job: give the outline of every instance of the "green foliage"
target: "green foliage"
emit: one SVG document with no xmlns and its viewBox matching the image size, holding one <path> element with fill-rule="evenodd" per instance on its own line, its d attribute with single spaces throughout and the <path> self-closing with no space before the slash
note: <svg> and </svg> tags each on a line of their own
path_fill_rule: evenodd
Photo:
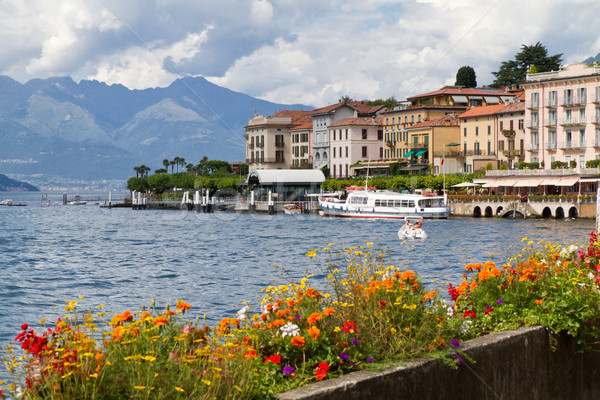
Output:
<svg viewBox="0 0 600 400">
<path fill-rule="evenodd" d="M 506 164 L 504 163 L 501 164 L 499 169 L 502 170 L 508 170 L 508 168 Z"/>
<path fill-rule="evenodd" d="M 600 159 L 596 159 L 594 160 L 590 160 L 586 161 L 585 167 L 588 168 L 598 168 L 600 165 Z"/>
<path fill-rule="evenodd" d="M 463 86 L 469 88 L 473 88 L 477 86 L 476 74 L 473 68 L 469 66 L 463 66 L 457 70 L 456 79 L 455 85 L 459 86 Z"/>
<path fill-rule="evenodd" d="M 131 177 L 127 182 L 126 186 L 128 190 L 133 191 L 141 192 L 145 192 L 149 189 L 148 180 L 150 178 L 143 177 L 141 178 Z"/>
<path fill-rule="evenodd" d="M 519 161 L 518 169 L 540 169 L 540 163 L 538 162 L 533 162 L 529 163 L 522 161 L 520 163 Z"/>
<path fill-rule="evenodd" d="M 570 160 L 569 165 L 569 167 L 573 169 L 576 168 L 577 164 L 576 160 Z"/>
<path fill-rule="evenodd" d="M 385 99 L 377 99 L 372 101 L 368 101 L 367 100 L 366 105 L 371 106 L 375 106 L 384 105 L 388 110 L 392 110 L 401 103 L 397 100 L 396 100 L 394 96 L 392 96 L 388 98 L 384 100 Z"/>
<path fill-rule="evenodd" d="M 238 166 L 238 174 L 240 174 L 244 176 L 248 174 L 249 172 L 249 168 L 248 164 L 243 163 Z"/>
<path fill-rule="evenodd" d="M 485 169 L 488 171 L 493 169 L 493 166 L 491 162 L 488 162 L 486 165 Z"/>
<path fill-rule="evenodd" d="M 500 69 L 496 72 L 491 72 L 496 78 L 491 86 L 498 88 L 502 86 L 510 86 L 525 81 L 526 75 L 530 66 L 535 65 L 538 72 L 545 72 L 557 70 L 562 61 L 562 53 L 548 57 L 546 48 L 538 41 L 535 45 L 527 46 L 522 44 L 520 52 L 516 54 L 514 60 L 505 61 L 501 63 Z"/>
</svg>

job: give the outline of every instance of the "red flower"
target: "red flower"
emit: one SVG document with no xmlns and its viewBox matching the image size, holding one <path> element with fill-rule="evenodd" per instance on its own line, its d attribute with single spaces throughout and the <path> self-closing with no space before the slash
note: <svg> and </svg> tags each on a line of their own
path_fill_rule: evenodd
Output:
<svg viewBox="0 0 600 400">
<path fill-rule="evenodd" d="M 463 316 L 463 318 L 472 317 L 470 318 L 475 318 L 475 312 L 471 310 L 466 310 Z"/>
<path fill-rule="evenodd" d="M 329 365 L 326 363 L 323 362 L 319 364 L 319 365 L 316 369 L 316 376 L 319 381 L 326 377 L 326 374 L 329 369 Z"/>
<path fill-rule="evenodd" d="M 22 330 L 27 330 L 28 328 L 28 324 L 24 323 L 26 324 L 22 324 L 21 327 Z"/>
<path fill-rule="evenodd" d="M 384 301 L 379 301 L 380 308 L 383 309 L 386 307 L 386 302 Z"/>
<path fill-rule="evenodd" d="M 281 356 L 278 354 L 268 357 L 265 361 L 265 363 L 270 361 L 271 362 L 275 364 L 280 364 L 281 360 Z"/>
</svg>

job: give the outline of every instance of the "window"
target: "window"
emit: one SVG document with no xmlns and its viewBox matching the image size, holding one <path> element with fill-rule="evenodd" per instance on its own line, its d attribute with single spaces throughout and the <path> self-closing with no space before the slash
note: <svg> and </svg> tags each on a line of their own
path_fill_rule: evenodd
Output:
<svg viewBox="0 0 600 400">
<path fill-rule="evenodd" d="M 577 91 L 577 102 L 580 103 L 585 103 L 587 102 L 586 97 L 586 88 L 584 87 L 582 88 L 578 88 Z"/>
<path fill-rule="evenodd" d="M 467 136 L 467 129 L 465 126 L 463 129 L 464 134 L 463 132 L 463 136 L 465 137 Z"/>
<path fill-rule="evenodd" d="M 487 142 L 487 155 L 491 155 L 492 152 L 491 147 L 491 142 L 489 139 Z"/>
<path fill-rule="evenodd" d="M 585 155 L 580 155 L 579 158 L 579 165 L 577 166 L 584 168 L 585 166 Z"/>
<path fill-rule="evenodd" d="M 565 123 L 570 124 L 573 122 L 572 117 L 572 110 L 567 108 L 565 118 Z"/>
<path fill-rule="evenodd" d="M 585 136 L 585 129 L 580 129 L 579 134 L 579 146 L 582 147 L 586 147 L 585 144 L 586 141 Z"/>
<path fill-rule="evenodd" d="M 382 139 L 383 141 L 383 132 L 382 130 L 378 130 L 377 133 L 377 140 L 381 141 Z"/>
<path fill-rule="evenodd" d="M 348 157 L 349 153 L 349 149 L 347 145 L 345 148 L 345 156 Z"/>
<path fill-rule="evenodd" d="M 579 111 L 579 123 L 585 123 L 586 121 L 585 112 L 585 108 L 580 108 Z"/>
<path fill-rule="evenodd" d="M 518 127 L 518 129 L 523 130 L 524 128 L 524 121 L 521 119 L 519 119 L 518 124 L 519 129 Z"/>
<path fill-rule="evenodd" d="M 385 149 L 385 157 L 386 159 L 389 158 L 389 149 Z"/>
<path fill-rule="evenodd" d="M 487 132 L 488 136 L 491 136 L 491 127 L 489 124 L 487 127 Z"/>
<path fill-rule="evenodd" d="M 362 146 L 362 156 L 363 158 L 367 158 L 368 156 L 368 150 L 367 146 Z"/>
<path fill-rule="evenodd" d="M 478 136 L 479 130 L 478 128 L 480 127 L 476 126 L 475 129 L 475 136 Z"/>
<path fill-rule="evenodd" d="M 573 94 L 572 89 L 567 89 L 565 90 L 564 91 L 564 95 L 563 104 L 567 105 L 572 104 L 573 104 Z"/>
<path fill-rule="evenodd" d="M 336 149 L 337 148 L 333 147 L 333 153 L 332 158 L 336 158 Z"/>
<path fill-rule="evenodd" d="M 558 104 L 557 99 L 557 91 L 550 91 L 549 94 L 549 105 L 551 106 L 555 106 Z"/>
<path fill-rule="evenodd" d="M 362 139 L 365 140 L 368 138 L 367 129 L 362 129 Z"/>
<path fill-rule="evenodd" d="M 498 142 L 498 151 L 500 152 L 504 151 L 504 144 L 505 144 L 504 140 L 502 140 Z"/>
<path fill-rule="evenodd" d="M 539 93 L 537 92 L 533 92 L 535 93 L 531 93 L 531 102 L 530 107 L 538 107 L 539 105 Z"/>
<path fill-rule="evenodd" d="M 565 133 L 565 147 L 567 148 L 571 148 L 572 146 L 572 132 L 571 130 L 567 130 Z"/>
<path fill-rule="evenodd" d="M 503 121 L 500 121 L 500 126 L 499 124 L 500 130 L 501 132 L 503 129 Z"/>
</svg>

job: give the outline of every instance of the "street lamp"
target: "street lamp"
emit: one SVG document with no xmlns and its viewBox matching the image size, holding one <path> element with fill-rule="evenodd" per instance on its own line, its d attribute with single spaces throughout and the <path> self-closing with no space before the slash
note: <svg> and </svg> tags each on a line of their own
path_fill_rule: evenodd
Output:
<svg viewBox="0 0 600 400">
<path fill-rule="evenodd" d="M 447 204 L 447 195 L 445 187 L 445 170 L 444 166 L 445 158 L 445 147 L 453 147 L 460 146 L 460 144 L 453 142 L 451 142 L 451 143 L 443 145 L 442 157 L 442 161 L 441 165 L 443 169 L 442 168 L 443 180 L 443 188 L 444 204 Z"/>
</svg>

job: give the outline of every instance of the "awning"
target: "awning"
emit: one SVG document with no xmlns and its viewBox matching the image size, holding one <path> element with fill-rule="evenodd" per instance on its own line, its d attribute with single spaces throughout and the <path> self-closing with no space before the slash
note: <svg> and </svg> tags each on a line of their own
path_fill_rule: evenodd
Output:
<svg viewBox="0 0 600 400">
<path fill-rule="evenodd" d="M 515 187 L 537 187 L 542 184 L 542 179 L 520 179 L 512 186 Z"/>
<path fill-rule="evenodd" d="M 561 177 L 559 185 L 558 183 L 557 186 L 572 186 L 576 184 L 579 180 L 579 178 L 577 177 L 570 177 L 568 178 L 562 178 Z"/>
<path fill-rule="evenodd" d="M 582 178 L 578 181 L 581 183 L 594 183 L 600 181 L 600 178 Z"/>
<path fill-rule="evenodd" d="M 484 96 L 484 98 L 486 102 L 488 105 L 495 104 L 499 104 L 499 100 L 497 97 L 491 96 Z"/>
<path fill-rule="evenodd" d="M 407 158 L 411 156 L 415 151 L 416 150 L 412 150 L 410 151 L 403 156 L 406 158 Z"/>
<path fill-rule="evenodd" d="M 422 155 L 428 151 L 429 150 L 420 150 L 422 151 L 417 151 L 419 152 L 415 153 L 415 157 L 416 155 L 417 157 Z"/>
<path fill-rule="evenodd" d="M 458 103 L 468 103 L 467 97 L 466 96 L 454 95 L 452 96 L 451 96 L 455 104 Z"/>
<path fill-rule="evenodd" d="M 481 187 L 511 187 L 515 185 L 518 181 L 515 179 L 494 179 L 496 180 L 491 180 L 486 183 Z"/>
<path fill-rule="evenodd" d="M 561 179 L 557 177 L 555 178 L 544 178 L 542 182 L 542 185 L 547 186 L 559 186 L 560 184 Z"/>
</svg>

